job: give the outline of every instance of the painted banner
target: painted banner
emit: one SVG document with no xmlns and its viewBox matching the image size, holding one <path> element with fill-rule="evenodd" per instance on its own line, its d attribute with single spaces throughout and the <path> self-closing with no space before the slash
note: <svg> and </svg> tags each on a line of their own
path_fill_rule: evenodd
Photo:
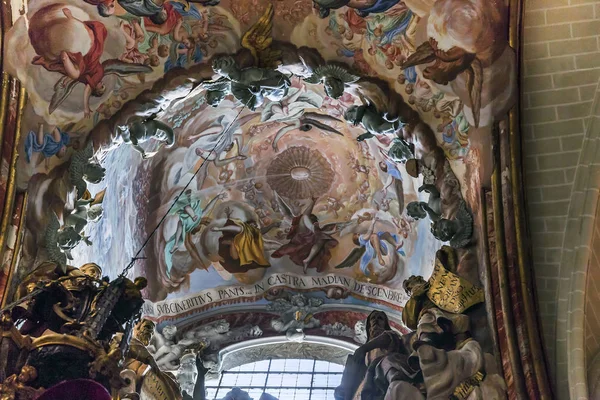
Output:
<svg viewBox="0 0 600 400">
<path fill-rule="evenodd" d="M 260 298 L 268 291 L 273 288 L 286 288 L 298 291 L 307 291 L 334 288 L 340 288 L 353 296 L 386 304 L 392 307 L 401 309 L 409 298 L 404 291 L 387 288 L 377 285 L 358 281 L 350 277 L 331 274 L 322 276 L 307 276 L 285 273 L 271 275 L 252 285 L 241 285 L 225 286 L 204 290 L 189 296 L 171 300 L 167 300 L 154 303 L 148 302 L 144 305 L 144 313 L 146 317 L 160 319 L 166 317 L 173 317 L 196 310 L 211 308 L 232 301 L 255 301 Z"/>
</svg>

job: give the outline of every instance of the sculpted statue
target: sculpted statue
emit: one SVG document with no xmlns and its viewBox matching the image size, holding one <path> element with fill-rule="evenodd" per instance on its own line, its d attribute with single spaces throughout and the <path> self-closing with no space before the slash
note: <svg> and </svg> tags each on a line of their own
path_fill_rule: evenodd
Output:
<svg viewBox="0 0 600 400">
<path fill-rule="evenodd" d="M 302 341 L 305 336 L 303 330 L 308 329 L 315 328 L 320 326 L 320 321 L 313 316 L 313 313 L 323 304 L 323 300 L 315 298 L 309 298 L 302 294 L 292 295 L 289 299 L 282 298 L 278 299 L 267 305 L 267 310 L 281 313 L 281 317 L 271 321 L 272 328 L 279 332 L 285 332 L 287 339 L 293 341 Z"/>
<path fill-rule="evenodd" d="M 84 195 L 87 189 L 86 181 L 95 184 L 101 183 L 105 176 L 105 169 L 97 162 L 93 161 L 94 155 L 93 143 L 90 141 L 86 147 L 74 153 L 70 160 L 69 173 L 69 180 L 72 185 L 76 187 L 77 193 L 76 199 L 81 199 Z"/>
<path fill-rule="evenodd" d="M 407 394 L 405 398 L 411 398 L 421 395 L 421 378 L 418 364 L 414 365 L 409 363 L 409 338 L 402 336 L 391 328 L 386 313 L 379 311 L 373 311 L 367 319 L 366 327 L 367 335 L 367 342 L 358 348 L 353 355 L 349 355 L 340 386 L 336 388 L 334 395 L 336 400 L 371 399 L 396 399 L 391 395 L 401 387 L 403 392 Z"/>
<path fill-rule="evenodd" d="M 352 338 L 355 342 L 363 344 L 367 342 L 367 334 L 364 321 L 357 321 L 353 329 L 348 326 L 341 323 L 337 322 L 333 324 L 321 326 L 325 332 L 329 336 L 340 336 Z"/>
<path fill-rule="evenodd" d="M 100 220 L 103 214 L 102 202 L 104 197 L 105 189 L 92 198 L 88 191 L 84 194 L 83 198 L 75 201 L 73 209 L 65 218 L 65 226 L 72 226 L 76 232 L 82 233 L 88 222 L 96 222 Z"/>
<path fill-rule="evenodd" d="M 411 158 L 406 161 L 405 165 L 407 173 L 414 178 L 418 178 L 420 174 L 423 175 L 423 183 L 426 185 L 434 185 L 436 180 L 435 174 L 433 170 L 424 165 L 423 161 L 417 159 Z"/>
<path fill-rule="evenodd" d="M 73 226 L 65 226 L 61 227 L 58 218 L 54 212 L 51 212 L 48 224 L 45 231 L 43 247 L 47 250 L 49 260 L 61 264 L 66 264 L 67 260 L 72 260 L 71 250 L 75 248 L 83 240 L 88 246 L 92 244 L 86 236 L 85 236 Z"/>
<path fill-rule="evenodd" d="M 161 333 L 157 332 L 154 333 L 154 339 L 152 345 L 148 347 L 156 362 L 159 367 L 164 370 L 174 370 L 178 368 L 180 360 L 186 349 L 198 343 L 192 338 L 187 337 L 180 340 L 176 340 L 177 334 L 177 327 L 173 325 L 168 325 L 163 328 Z"/>
<path fill-rule="evenodd" d="M 356 82 L 360 79 L 360 77 L 352 74 L 346 70 L 346 69 L 339 65 L 327 64 L 328 65 L 321 66 L 314 69 L 312 75 L 304 80 L 308 83 L 315 84 L 321 83 L 324 85 L 325 93 L 330 97 L 334 99 L 340 98 L 344 93 L 346 86 Z"/>
<path fill-rule="evenodd" d="M 397 137 L 393 139 L 392 145 L 387 154 L 389 158 L 398 163 L 402 163 L 409 159 L 414 158 L 414 144 L 408 142 L 402 138 Z"/>
<path fill-rule="evenodd" d="M 37 398 L 45 389 L 36 389 L 28 385 L 37 378 L 37 370 L 33 367 L 28 365 L 24 365 L 19 374 L 14 374 L 6 378 L 0 385 L 0 400 L 32 400 Z"/>
<path fill-rule="evenodd" d="M 180 400 L 181 396 L 178 384 L 171 375 L 162 371 L 147 348 L 151 342 L 154 331 L 155 325 L 152 321 L 145 319 L 141 319 L 135 326 L 127 355 L 124 364 L 124 369 L 129 372 L 132 379 L 132 384 L 129 392 L 142 393 L 143 387 L 146 386 L 146 392 L 157 391 L 157 387 L 168 396 L 169 399 Z M 122 373 L 121 376 L 128 376 L 128 373 Z"/>
<path fill-rule="evenodd" d="M 147 153 L 139 144 L 147 141 L 151 139 L 157 140 L 164 144 L 169 148 L 173 146 L 175 139 L 173 129 L 168 125 L 155 119 L 156 115 L 148 118 L 140 117 L 135 117 L 128 121 L 126 125 L 118 125 L 117 128 L 120 132 L 120 136 L 124 143 L 130 144 L 134 149 L 140 153 L 143 159 L 149 158 L 156 153 Z"/>
<path fill-rule="evenodd" d="M 371 102 L 367 105 L 363 105 L 359 106 L 355 105 L 350 106 L 344 114 L 344 119 L 355 126 L 361 125 L 367 132 L 357 137 L 358 142 L 367 139 L 372 138 L 377 135 L 394 134 L 403 126 L 399 119 L 393 120 L 387 119 L 387 114 L 381 114 Z"/>
<path fill-rule="evenodd" d="M 455 274 L 458 265 L 458 261 L 455 251 L 451 247 L 443 246 L 436 254 L 436 259 L 433 273 L 430 279 L 426 282 L 422 276 L 411 276 L 404 282 L 403 286 L 410 299 L 406 304 L 402 314 L 403 321 L 408 328 L 416 331 L 417 339 L 420 343 L 427 343 L 439 348 L 453 348 L 456 342 L 468 338 L 469 318 L 462 313 L 471 307 L 484 301 L 484 295 L 483 290 Z"/>
<path fill-rule="evenodd" d="M 454 219 L 450 220 L 450 219 L 441 218 L 433 222 L 431 227 L 431 231 L 434 237 L 441 241 L 450 243 L 453 248 L 461 248 L 465 247 L 471 242 L 473 226 L 473 217 L 468 209 L 465 201 L 461 200 L 457 213 Z"/>
<path fill-rule="evenodd" d="M 253 111 L 264 103 L 265 98 L 274 101 L 281 101 L 287 94 L 291 83 L 288 77 L 280 72 L 271 69 L 255 67 L 243 68 L 238 67 L 233 57 L 229 56 L 224 56 L 214 59 L 212 66 L 214 71 L 223 78 L 215 81 L 202 84 L 207 88 L 210 98 L 207 97 L 207 102 L 213 105 L 217 104 L 227 95 L 231 93 L 237 99 L 241 101 L 243 105 Z M 223 84 L 229 81 L 229 86 Z"/>
<path fill-rule="evenodd" d="M 407 205 L 407 214 L 415 220 L 424 219 L 428 215 L 433 222 L 438 221 L 442 218 L 441 199 L 439 191 L 434 185 L 429 184 L 425 184 L 419 188 L 419 193 L 424 191 L 430 194 L 429 198 L 427 203 L 423 202 L 412 202 Z"/>
</svg>

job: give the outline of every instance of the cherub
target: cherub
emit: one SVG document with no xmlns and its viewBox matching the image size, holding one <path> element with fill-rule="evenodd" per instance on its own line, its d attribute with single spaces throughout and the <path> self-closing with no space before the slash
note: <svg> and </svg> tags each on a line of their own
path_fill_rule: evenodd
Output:
<svg viewBox="0 0 600 400">
<path fill-rule="evenodd" d="M 173 325 L 168 325 L 163 328 L 161 333 L 155 331 L 152 341 L 148 349 L 153 356 L 157 364 L 161 369 L 170 370 L 176 369 L 179 365 L 179 361 L 186 349 L 198 343 L 194 339 L 183 338 L 180 340 L 176 340 L 177 332 L 177 327 Z"/>
<path fill-rule="evenodd" d="M 98 222 L 102 217 L 103 213 L 102 202 L 104 197 L 105 189 L 93 197 L 89 196 L 89 198 L 76 200 L 73 209 L 65 218 L 65 226 L 72 226 L 76 232 L 82 233 L 86 225 L 90 222 Z"/>
<path fill-rule="evenodd" d="M 120 136 L 124 143 L 131 144 L 132 147 L 141 154 L 142 158 L 145 159 L 152 157 L 155 153 L 147 153 L 139 144 L 147 141 L 151 139 L 155 139 L 166 145 L 169 148 L 173 146 L 175 139 L 173 129 L 168 125 L 160 121 L 156 120 L 155 115 L 150 117 L 135 117 L 127 121 L 125 125 L 117 125 L 117 129 L 120 130 Z"/>
<path fill-rule="evenodd" d="M 323 83 L 325 92 L 330 98 L 337 99 L 343 96 L 347 85 L 353 84 L 358 81 L 360 77 L 349 72 L 342 66 L 331 64 L 326 65 L 315 68 L 312 75 L 304 80 L 308 83 L 315 84 Z"/>
<path fill-rule="evenodd" d="M 114 74 L 121 76 L 153 72 L 151 67 L 139 64 L 131 64 L 114 59 L 100 62 L 104 49 L 104 45 L 108 34 L 105 26 L 100 21 L 81 21 L 74 17 L 68 8 L 63 8 L 63 12 L 66 18 L 76 21 L 84 25 L 93 41 L 89 51 L 84 55 L 63 50 L 57 60 L 49 60 L 39 55 L 34 57 L 33 64 L 42 66 L 49 71 L 58 72 L 64 75 L 54 86 L 54 92 L 49 107 L 49 113 L 53 113 L 70 94 L 79 82 L 85 85 L 83 102 L 84 116 L 91 117 L 90 96 L 100 97 L 105 93 L 106 89 L 102 79 L 107 75 Z"/>
<path fill-rule="evenodd" d="M 433 222 L 439 221 L 442 217 L 442 201 L 439 190 L 433 185 L 429 184 L 425 184 L 419 188 L 419 193 L 424 191 L 430 195 L 427 203 L 423 202 L 412 202 L 407 205 L 407 214 L 411 217 L 416 220 L 425 218 L 428 215 Z"/>
<path fill-rule="evenodd" d="M 354 126 L 360 125 L 367 131 L 356 138 L 358 142 L 381 135 L 391 135 L 396 134 L 403 124 L 399 119 L 392 120 L 388 119 L 387 113 L 382 114 L 377 109 L 374 104 L 369 103 L 366 105 L 353 105 L 348 108 L 344 115 L 344 119 L 349 122 Z"/>
<path fill-rule="evenodd" d="M 141 64 L 156 67 L 160 64 L 160 59 L 157 53 L 150 54 L 150 52 L 146 54 L 139 51 L 138 44 L 144 42 L 145 33 L 138 21 L 134 19 L 131 23 L 127 23 L 121 20 L 120 27 L 126 40 L 125 49 L 119 59 L 121 61 L 133 64 Z M 156 42 L 158 38 L 153 36 L 153 41 Z M 152 47 L 154 49 L 154 42 Z"/>
<path fill-rule="evenodd" d="M 461 248 L 465 247 L 471 243 L 473 230 L 473 217 L 468 209 L 465 201 L 461 200 L 456 216 L 453 220 L 442 218 L 433 222 L 431 227 L 431 231 L 434 237 L 439 240 L 445 242 L 449 242 L 451 247 L 456 248 Z"/>
<path fill-rule="evenodd" d="M 339 211 L 343 209 L 344 205 L 340 202 L 340 200 L 334 197 L 330 196 L 326 198 L 326 203 L 322 208 L 327 212 L 333 212 L 336 218 L 340 217 L 339 216 Z"/>
</svg>

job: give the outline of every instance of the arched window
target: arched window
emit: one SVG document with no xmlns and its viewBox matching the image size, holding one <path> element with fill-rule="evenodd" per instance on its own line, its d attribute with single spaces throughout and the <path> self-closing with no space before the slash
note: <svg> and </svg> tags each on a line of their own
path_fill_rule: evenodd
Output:
<svg viewBox="0 0 600 400">
<path fill-rule="evenodd" d="M 281 400 L 325 400 L 332 399 L 334 390 L 340 384 L 344 367 L 330 362 L 312 359 L 269 359 L 245 364 L 222 372 L 219 379 L 206 380 L 207 400 L 216 400 L 221 399 L 236 386 L 248 393 L 251 398 L 258 399 L 265 392 Z"/>
</svg>

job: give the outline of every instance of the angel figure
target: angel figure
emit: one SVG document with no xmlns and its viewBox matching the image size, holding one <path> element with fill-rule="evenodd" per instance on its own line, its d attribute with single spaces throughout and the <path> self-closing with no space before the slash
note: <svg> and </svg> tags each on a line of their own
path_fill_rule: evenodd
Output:
<svg viewBox="0 0 600 400">
<path fill-rule="evenodd" d="M 431 231 L 434 237 L 439 240 L 445 242 L 449 242 L 450 246 L 454 248 L 463 248 L 470 244 L 472 239 L 473 227 L 473 217 L 464 200 L 460 200 L 459 208 L 455 217 L 453 220 L 442 218 L 433 222 L 431 227 Z"/>
<path fill-rule="evenodd" d="M 261 17 L 242 38 L 242 46 L 250 51 L 254 60 L 254 67 L 240 68 L 232 56 L 222 56 L 214 59 L 212 65 L 214 72 L 221 76 L 220 79 L 202 84 L 211 95 L 211 104 L 215 104 L 219 98 L 224 98 L 229 92 L 245 106 L 253 111 L 264 103 L 265 98 L 274 101 L 280 101 L 286 96 L 291 85 L 290 79 L 282 73 L 275 70 L 281 54 L 271 49 L 272 41 L 272 30 L 274 10 L 271 4 Z"/>
<path fill-rule="evenodd" d="M 349 72 L 344 67 L 333 64 L 326 64 L 326 65 L 315 68 L 312 75 L 309 77 L 304 79 L 306 83 L 317 84 L 322 83 L 324 86 L 325 92 L 330 98 L 337 99 L 343 96 L 346 86 L 354 83 L 358 81 L 360 77 Z"/>
<path fill-rule="evenodd" d="M 276 200 L 282 213 L 291 223 L 291 228 L 287 236 L 290 241 L 272 254 L 271 258 L 280 258 L 287 255 L 297 265 L 302 266 L 305 274 L 309 268 L 322 272 L 327 269 L 329 261 L 331 257 L 331 249 L 337 246 L 339 242 L 331 236 L 334 233 L 342 226 L 348 225 L 348 223 L 332 223 L 321 227 L 317 216 L 312 212 L 317 198 L 313 197 L 310 201 L 308 205 L 301 214 L 295 215 L 290 208 L 279 195 L 275 193 Z"/>
<path fill-rule="evenodd" d="M 106 188 L 104 190 L 98 193 L 92 198 L 88 190 L 83 198 L 75 201 L 73 209 L 65 218 L 65 226 L 72 226 L 76 232 L 82 233 L 85 227 L 90 222 L 96 222 L 100 220 L 103 214 L 102 204 Z"/>
<path fill-rule="evenodd" d="M 399 3 L 399 0 L 313 0 L 313 5 L 318 11 L 320 18 L 325 18 L 329 16 L 331 9 L 338 9 L 345 6 L 353 9 L 361 18 L 365 18 L 371 13 L 384 13 L 398 3 Z"/>
<path fill-rule="evenodd" d="M 361 125 L 367 132 L 356 137 L 358 142 L 381 135 L 394 135 L 403 127 L 403 123 L 399 119 L 389 120 L 387 113 L 381 113 L 372 102 L 367 102 L 367 104 L 356 106 L 358 105 L 353 105 L 348 108 L 344 114 L 344 119 L 354 126 Z"/>
<path fill-rule="evenodd" d="M 117 128 L 120 132 L 120 136 L 124 143 L 130 144 L 133 148 L 140 153 L 143 159 L 151 158 L 157 152 L 148 153 L 139 145 L 151 139 L 157 139 L 168 148 L 172 147 L 175 141 L 175 136 L 172 128 L 163 122 L 156 120 L 156 114 L 151 117 L 135 117 L 127 121 L 125 125 L 117 125 Z"/>
<path fill-rule="evenodd" d="M 302 294 L 296 294 L 288 298 L 280 298 L 267 305 L 267 310 L 280 313 L 280 318 L 271 320 L 271 326 L 278 332 L 285 332 L 288 340 L 295 341 L 302 341 L 305 336 L 303 331 L 306 329 L 316 328 L 320 326 L 320 321 L 314 317 L 314 314 L 323 303 L 322 299 L 308 297 Z"/>
<path fill-rule="evenodd" d="M 114 74 L 121 76 L 152 72 L 152 68 L 141 64 L 132 64 L 117 60 L 107 60 L 101 63 L 100 59 L 103 53 L 106 39 L 108 34 L 105 26 L 100 21 L 81 21 L 74 17 L 68 8 L 63 8 L 63 13 L 68 19 L 77 21 L 83 24 L 92 39 L 92 44 L 88 52 L 84 55 L 65 51 L 61 51 L 58 60 L 49 60 L 41 56 L 35 56 L 32 63 L 36 65 L 40 65 L 52 72 L 58 72 L 64 75 L 54 86 L 54 92 L 49 107 L 49 113 L 53 113 L 71 93 L 78 83 L 85 84 L 83 103 L 85 117 L 91 117 L 90 96 L 100 97 L 107 91 L 102 79 L 107 75 Z"/>
<path fill-rule="evenodd" d="M 278 142 L 285 134 L 296 129 L 305 132 L 312 130 L 313 126 L 324 132 L 328 132 L 343 136 L 341 132 L 325 124 L 324 122 L 342 122 L 341 120 L 327 115 L 314 112 L 306 112 L 306 108 L 321 108 L 323 103 L 322 98 L 313 92 L 307 92 L 305 88 L 299 89 L 293 88 L 289 90 L 290 95 L 280 101 L 270 103 L 266 105 L 261 114 L 261 122 L 279 122 L 286 125 L 278 130 L 272 144 L 274 150 L 278 151 Z"/>
<path fill-rule="evenodd" d="M 188 234 L 201 224 L 201 217 L 211 212 L 218 200 L 224 200 L 228 194 L 222 193 L 212 198 L 202 211 L 200 199 L 197 196 L 193 195 L 191 189 L 187 189 L 180 197 L 176 199 L 174 207 L 171 209 L 170 214 L 178 216 L 178 221 L 176 231 L 167 241 L 165 245 L 164 251 L 167 277 L 170 277 L 171 270 L 173 265 L 172 260 L 172 256 L 179 248 L 180 244 L 186 242 Z"/>
<path fill-rule="evenodd" d="M 66 155 L 67 147 L 71 142 L 71 138 L 69 133 L 56 127 L 49 133 L 44 133 L 44 124 L 40 123 L 39 126 L 38 132 L 31 130 L 26 137 L 24 145 L 26 162 L 30 164 L 34 152 L 35 153 L 42 153 L 46 160 L 54 156 L 62 158 Z"/>
<path fill-rule="evenodd" d="M 70 160 L 69 173 L 69 181 L 76 189 L 76 199 L 79 200 L 84 196 L 87 190 L 87 182 L 98 184 L 104 179 L 106 170 L 98 162 L 94 160 L 94 152 L 93 143 L 90 141 L 84 148 L 74 153 Z"/>
<path fill-rule="evenodd" d="M 179 367 L 179 362 L 186 349 L 199 344 L 198 341 L 186 338 L 182 338 L 181 340 L 176 340 L 177 332 L 177 327 L 173 325 L 168 325 L 163 328 L 161 333 L 155 331 L 152 341 L 148 349 L 154 358 L 158 366 L 164 370 L 175 370 Z"/>
<path fill-rule="evenodd" d="M 84 236 L 72 226 L 67 226 L 61 227 L 57 216 L 54 212 L 50 212 L 49 221 L 45 231 L 42 247 L 46 249 L 50 261 L 57 263 L 64 266 L 68 260 L 73 260 L 71 252 L 82 240 L 89 246 L 92 244 L 88 237 Z"/>
<path fill-rule="evenodd" d="M 425 184 L 419 188 L 419 193 L 424 191 L 430 195 L 427 203 L 423 202 L 412 202 L 407 205 L 407 214 L 411 217 L 416 220 L 422 219 L 429 215 L 430 219 L 434 222 L 439 221 L 442 217 L 442 201 L 439 190 L 433 184 Z"/>
<path fill-rule="evenodd" d="M 388 281 L 396 275 L 398 257 L 395 253 L 405 255 L 402 249 L 403 243 L 398 244 L 398 239 L 396 235 L 386 231 L 379 232 L 375 233 L 376 224 L 380 221 L 378 217 L 374 217 L 370 226 L 364 234 L 355 233 L 353 236 L 353 241 L 355 245 L 360 246 L 351 251 L 349 255 L 338 265 L 334 268 L 339 269 L 352 267 L 360 260 L 360 271 L 371 281 L 370 275 L 377 275 L 375 282 L 380 283 Z M 389 256 L 387 261 L 383 258 Z"/>
</svg>

